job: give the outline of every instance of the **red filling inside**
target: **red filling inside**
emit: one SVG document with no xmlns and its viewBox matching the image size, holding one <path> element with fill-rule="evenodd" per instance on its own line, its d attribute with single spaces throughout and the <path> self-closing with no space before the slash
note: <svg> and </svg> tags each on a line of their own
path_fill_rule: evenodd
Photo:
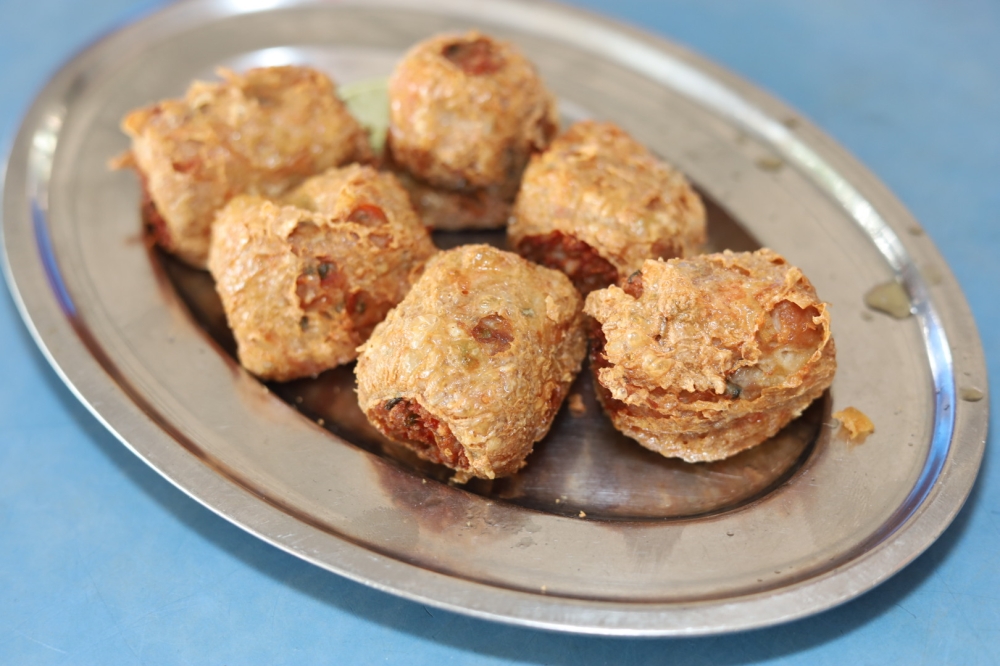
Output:
<svg viewBox="0 0 1000 666">
<path fill-rule="evenodd" d="M 599 255 L 595 249 L 585 242 L 559 231 L 555 231 L 541 236 L 526 236 L 518 242 L 516 251 L 527 259 L 562 272 L 568 276 L 578 290 L 585 295 L 594 290 L 604 288 L 616 282 L 618 278 L 618 272 L 613 265 Z"/>
<path fill-rule="evenodd" d="M 296 281 L 296 293 L 299 298 L 302 309 L 306 311 L 319 311 L 333 308 L 342 303 L 342 295 L 346 280 L 338 270 L 337 264 L 329 257 L 317 257 L 309 259 L 305 268 Z"/>
<path fill-rule="evenodd" d="M 378 226 L 387 222 L 387 218 L 383 210 L 378 206 L 371 204 L 361 204 L 354 209 L 348 217 L 348 221 L 366 226 Z"/>
<path fill-rule="evenodd" d="M 390 438 L 408 444 L 422 457 L 435 463 L 444 464 L 453 469 L 460 470 L 470 470 L 470 465 L 463 448 L 446 425 L 430 414 L 416 401 L 404 398 L 390 399 L 376 407 L 374 417 L 381 425 L 383 429 Z"/>
<path fill-rule="evenodd" d="M 444 57 L 459 67 L 467 74 L 476 76 L 494 73 L 503 66 L 503 57 L 495 51 L 494 46 L 490 40 L 480 38 L 472 41 L 458 42 L 447 45 L 443 52 Z"/>
<path fill-rule="evenodd" d="M 640 299 L 643 294 L 644 289 L 643 278 L 641 271 L 636 271 L 628 278 L 622 288 L 624 292 L 636 300 Z"/>
<path fill-rule="evenodd" d="M 506 318 L 498 314 L 492 314 L 481 318 L 471 332 L 472 337 L 486 348 L 487 354 L 492 355 L 508 350 L 514 338 L 512 326 Z"/>
</svg>

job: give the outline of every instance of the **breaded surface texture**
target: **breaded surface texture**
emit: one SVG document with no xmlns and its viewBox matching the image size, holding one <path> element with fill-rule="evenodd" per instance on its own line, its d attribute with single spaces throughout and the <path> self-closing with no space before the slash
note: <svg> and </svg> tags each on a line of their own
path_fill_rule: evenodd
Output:
<svg viewBox="0 0 1000 666">
<path fill-rule="evenodd" d="M 583 293 L 615 283 L 639 269 L 646 259 L 685 257 L 694 254 L 706 238 L 706 214 L 700 198 L 682 174 L 661 161 L 619 127 L 609 122 L 582 121 L 574 124 L 544 152 L 533 156 L 525 172 L 508 230 L 510 246 L 525 257 L 565 272 Z"/>
<path fill-rule="evenodd" d="M 447 192 L 505 205 L 502 214 L 490 215 L 486 220 L 460 214 L 469 209 L 432 198 L 418 208 L 429 227 L 447 229 L 504 225 L 530 154 L 546 147 L 558 130 L 558 117 L 554 97 L 547 91 L 531 62 L 513 45 L 474 31 L 461 35 L 442 35 L 423 41 L 412 48 L 398 64 L 389 81 L 390 125 L 387 137 L 388 161 L 423 185 Z"/>
<path fill-rule="evenodd" d="M 243 75 L 220 69 L 223 79 L 220 83 L 193 82 L 183 99 L 166 100 L 127 114 L 121 128 L 132 138 L 132 161 L 141 174 L 149 196 L 163 224 L 155 233 L 157 243 L 189 264 L 201 268 L 206 266 L 211 226 L 215 213 L 239 193 L 273 198 L 283 194 L 309 177 L 335 166 L 374 159 L 366 134 L 335 94 L 334 84 L 326 75 L 306 67 L 288 66 L 249 70 Z"/>
<path fill-rule="evenodd" d="M 238 346 L 239 360 L 249 371 L 262 378 L 282 381 L 312 375 L 356 358 L 356 350 L 391 308 L 401 301 L 426 260 L 436 251 L 425 229 L 410 206 L 407 194 L 391 174 L 376 172 L 372 167 L 352 165 L 309 179 L 287 197 L 288 206 L 245 194 L 235 198 L 220 212 L 213 230 L 209 266 Z"/>
<path fill-rule="evenodd" d="M 646 261 L 639 272 L 623 284 L 590 293 L 584 310 L 595 319 L 591 356 L 598 396 L 616 428 L 655 452 L 693 462 L 722 459 L 761 443 L 797 416 L 831 384 L 837 363 L 827 308 L 804 275 L 771 250 L 763 249 L 753 253 L 718 253 L 685 260 Z"/>
<path fill-rule="evenodd" d="M 362 347 L 356 368 L 359 404 L 371 422 L 387 436 L 412 448 L 421 457 L 457 469 L 456 479 L 505 477 L 521 468 L 534 443 L 546 435 L 586 352 L 580 297 L 563 274 L 531 263 L 518 256 L 486 245 L 468 245 L 437 254 L 402 303 L 394 309 Z"/>
</svg>

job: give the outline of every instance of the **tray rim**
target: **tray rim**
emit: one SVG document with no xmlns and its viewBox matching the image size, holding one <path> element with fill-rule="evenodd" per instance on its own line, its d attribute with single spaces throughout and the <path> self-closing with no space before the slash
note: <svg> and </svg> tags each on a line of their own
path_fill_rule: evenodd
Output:
<svg viewBox="0 0 1000 666">
<path fill-rule="evenodd" d="M 906 521 L 842 567 L 779 589 L 719 602 L 661 604 L 572 600 L 500 588 L 430 571 L 382 555 L 307 525 L 233 484 L 178 445 L 158 416 L 144 409 L 125 380 L 111 375 L 74 321 L 72 300 L 61 283 L 59 268 L 47 238 L 44 183 L 38 192 L 41 206 L 31 199 L 26 219 L 17 220 L 17 198 L 28 193 L 33 175 L 10 167 L 26 163 L 38 125 L 45 123 L 44 111 L 66 95 L 75 75 L 117 40 L 124 40 L 157 27 L 169 34 L 193 25 L 191 20 L 216 20 L 239 14 L 321 4 L 321 0 L 279 0 L 271 2 L 230 3 L 223 0 L 182 0 L 105 36 L 72 58 L 47 82 L 24 117 L 3 167 L 3 201 L 0 217 L 5 278 L 23 320 L 53 370 L 95 417 L 141 459 L 195 500 L 259 538 L 316 565 L 375 588 L 455 612 L 532 627 L 602 635 L 692 635 L 720 633 L 777 624 L 828 609 L 867 591 L 905 566 L 931 545 L 953 520 L 973 487 L 984 451 L 988 418 L 988 390 L 983 351 L 968 304 L 950 272 L 943 278 L 948 300 L 932 308 L 926 287 L 897 236 L 894 241 L 903 252 L 886 258 L 924 311 L 924 336 L 947 327 L 953 348 L 961 341 L 965 356 L 953 358 L 955 373 L 963 369 L 983 392 L 982 409 L 958 409 L 955 384 L 939 386 L 954 419 L 950 444 L 931 485 L 926 487 Z M 794 117 L 803 124 L 794 133 L 818 147 L 818 155 L 869 193 L 863 202 L 877 201 L 872 211 L 889 210 L 912 229 L 920 226 L 879 180 L 832 140 L 784 104 L 734 74 L 665 39 L 581 9 L 524 0 L 490 0 L 480 5 L 494 11 L 538 9 L 572 17 L 661 53 L 724 84 L 752 108 L 769 117 Z M 364 3 L 354 0 L 337 4 L 387 7 L 404 5 L 430 9 L 462 7 L 460 0 L 378 0 Z M 294 545 L 274 537 L 292 524 L 300 533 Z M 310 543 L 317 538 L 324 546 L 323 556 L 311 554 Z M 795 146 L 782 154 L 796 163 Z M 932 252 L 946 266 L 931 243 L 923 252 Z M 382 571 L 381 579 L 365 572 Z M 899 544 L 903 532 L 912 538 Z"/>
</svg>

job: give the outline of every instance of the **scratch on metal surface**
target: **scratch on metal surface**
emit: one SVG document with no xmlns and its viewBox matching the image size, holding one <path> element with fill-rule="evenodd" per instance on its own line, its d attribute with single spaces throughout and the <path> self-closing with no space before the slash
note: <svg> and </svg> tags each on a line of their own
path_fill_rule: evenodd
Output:
<svg viewBox="0 0 1000 666">
<path fill-rule="evenodd" d="M 145 639 L 149 622 L 143 622 L 140 626 L 141 630 L 139 633 L 138 638 L 137 655 L 140 659 L 145 647 Z M 128 639 L 123 636 L 123 638 L 128 644 Z"/>
<path fill-rule="evenodd" d="M 132 647 L 122 631 L 122 625 L 118 617 L 117 618 L 104 598 L 90 570 L 84 565 L 87 578 L 93 587 L 96 594 L 113 622 L 113 630 L 126 646 L 139 663 L 145 663 Z"/>
<path fill-rule="evenodd" d="M 274 595 L 273 599 L 268 615 L 268 626 L 273 627 L 277 624 L 275 619 L 278 613 L 279 597 L 281 595 Z"/>
<path fill-rule="evenodd" d="M 934 577 L 938 579 L 953 602 L 958 603 L 958 598 L 956 594 L 949 584 L 945 576 L 941 573 L 939 569 L 936 569 L 934 573 Z"/>
<path fill-rule="evenodd" d="M 12 632 L 32 642 L 54 651 L 64 655 L 69 654 L 68 652 L 43 642 L 28 635 L 16 629 L 11 629 Z"/>
</svg>

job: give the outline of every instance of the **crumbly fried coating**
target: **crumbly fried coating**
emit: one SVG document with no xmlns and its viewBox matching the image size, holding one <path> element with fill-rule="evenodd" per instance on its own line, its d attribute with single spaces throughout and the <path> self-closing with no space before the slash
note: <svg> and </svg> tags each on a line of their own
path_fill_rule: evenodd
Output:
<svg viewBox="0 0 1000 666">
<path fill-rule="evenodd" d="M 862 440 L 875 431 L 875 425 L 868 416 L 853 406 L 849 406 L 833 414 L 833 418 L 840 422 L 841 426 L 845 429 L 850 439 L 855 440 Z"/>
<path fill-rule="evenodd" d="M 534 264 L 514 254 L 484 245 L 467 245 L 436 254 L 406 298 L 388 316 L 361 348 L 356 370 L 359 404 L 373 425 L 390 438 L 411 447 L 421 457 L 456 469 L 456 481 L 507 476 L 521 468 L 536 442 L 546 435 L 586 352 L 581 298 L 563 274 Z"/>
<path fill-rule="evenodd" d="M 428 233 L 413 210 L 406 193 L 391 174 L 378 172 L 368 166 L 352 165 L 312 177 L 287 196 L 284 205 L 259 197 L 240 195 L 220 211 L 214 226 L 208 264 L 238 346 L 238 355 L 243 366 L 260 378 L 284 381 L 318 373 L 356 358 L 356 350 L 391 308 L 402 300 L 424 264 L 436 251 Z"/>
<path fill-rule="evenodd" d="M 530 154 L 547 146 L 559 127 L 555 100 L 543 84 L 531 62 L 513 45 L 473 31 L 462 35 L 441 35 L 417 44 L 401 60 L 389 80 L 390 122 L 387 138 L 388 157 L 392 164 L 425 186 L 502 207 L 503 214 L 488 215 L 488 222 L 469 215 L 450 216 L 468 209 L 445 199 L 429 199 L 423 210 L 429 227 L 447 229 L 504 225 Z"/>
<path fill-rule="evenodd" d="M 827 304 L 819 301 L 811 284 L 801 272 L 769 249 L 748 253 L 725 252 L 681 260 L 649 260 L 623 284 L 590 293 L 584 311 L 595 319 L 592 335 L 591 360 L 598 396 L 615 427 L 647 448 L 692 462 L 720 460 L 765 441 L 798 415 L 832 383 L 836 362 Z"/>
<path fill-rule="evenodd" d="M 682 174 L 659 160 L 618 126 L 609 122 L 580 121 L 556 139 L 546 151 L 532 157 L 523 178 L 508 231 L 510 246 L 523 256 L 566 273 L 584 294 L 617 282 L 639 269 L 646 259 L 685 257 L 694 254 L 706 238 L 706 213 L 700 198 Z"/>
<path fill-rule="evenodd" d="M 307 67 L 287 66 L 251 69 L 242 75 L 223 69 L 221 83 L 193 82 L 183 99 L 171 99 L 128 113 L 121 127 L 132 139 L 130 162 L 139 170 L 156 214 L 152 219 L 157 243 L 194 267 L 206 267 L 211 225 L 216 212 L 238 193 L 274 198 L 283 194 L 309 177 L 334 166 L 374 160 L 366 134 L 335 94 L 334 84 L 326 75 Z"/>
</svg>

